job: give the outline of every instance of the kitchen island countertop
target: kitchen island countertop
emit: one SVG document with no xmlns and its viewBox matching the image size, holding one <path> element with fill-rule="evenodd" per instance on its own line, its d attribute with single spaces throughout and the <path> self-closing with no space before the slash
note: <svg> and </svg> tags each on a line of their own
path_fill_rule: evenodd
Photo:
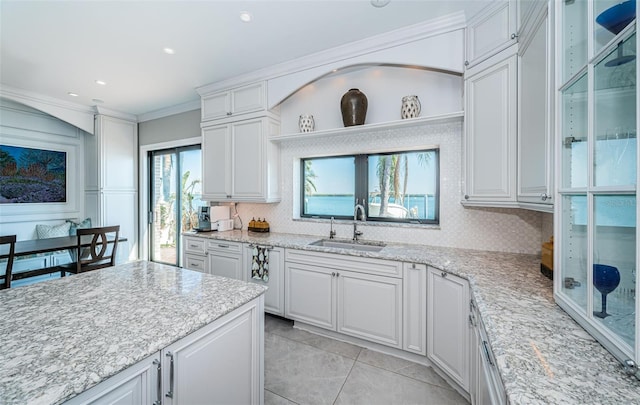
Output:
<svg viewBox="0 0 640 405">
<path fill-rule="evenodd" d="M 471 291 L 485 326 L 510 404 L 640 404 L 640 381 L 623 373 L 621 364 L 554 302 L 552 281 L 540 274 L 540 257 L 536 255 L 494 252 L 420 245 L 388 243 L 380 252 L 360 251 L 312 246 L 308 244 L 323 238 L 319 236 L 271 233 L 263 234 L 236 230 L 223 232 L 185 233 L 191 236 L 315 251 L 328 252 L 398 261 L 423 263 L 465 278 L 469 280 Z"/>
<path fill-rule="evenodd" d="M 46 282 L 0 291 L 0 404 L 59 404 L 77 395 L 228 313 L 259 296 L 266 290 L 263 286 L 144 261 L 137 261 Z"/>
</svg>

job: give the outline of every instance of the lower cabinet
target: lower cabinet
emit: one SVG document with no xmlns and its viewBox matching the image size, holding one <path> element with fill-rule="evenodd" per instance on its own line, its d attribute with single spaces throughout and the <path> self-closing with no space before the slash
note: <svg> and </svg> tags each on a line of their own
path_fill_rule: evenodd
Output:
<svg viewBox="0 0 640 405">
<path fill-rule="evenodd" d="M 243 280 L 243 269 L 242 244 L 237 242 L 232 242 L 221 240 L 209 240 L 207 244 L 208 272 L 214 275 Z"/>
<path fill-rule="evenodd" d="M 180 404 L 261 404 L 264 400 L 264 352 L 264 338 L 263 297 L 261 296 L 208 325 L 168 346 L 155 355 L 149 357 L 70 400 L 67 404 L 116 404 L 120 405 L 157 404 L 169 405 Z"/>
<path fill-rule="evenodd" d="M 254 244 L 244 244 L 243 265 L 243 270 L 246 281 L 267 286 L 268 288 L 264 295 L 265 299 L 265 312 L 281 316 L 285 315 L 284 306 L 284 248 L 267 246 L 261 246 L 268 249 L 268 262 L 269 268 L 268 281 L 252 278 L 252 264 Z"/>
<path fill-rule="evenodd" d="M 495 363 L 494 357 L 487 339 L 485 330 L 481 319 L 472 300 L 471 302 L 472 311 L 469 319 L 473 329 L 471 336 L 471 384 L 470 388 L 472 404 L 477 405 L 502 405 L 507 403 L 504 388 Z"/>
<path fill-rule="evenodd" d="M 285 266 L 285 317 L 374 342 L 402 349 L 402 279 L 347 271 L 339 267 L 327 267 L 286 261 Z"/>
<path fill-rule="evenodd" d="M 423 264 L 409 263 L 403 263 L 403 350 L 415 353 L 422 355 L 426 355 L 427 309 L 427 266 Z"/>
<path fill-rule="evenodd" d="M 427 273 L 427 354 L 428 358 L 465 390 L 469 392 L 469 336 L 468 315 L 469 287 L 467 281 L 451 274 L 428 266 Z"/>
</svg>

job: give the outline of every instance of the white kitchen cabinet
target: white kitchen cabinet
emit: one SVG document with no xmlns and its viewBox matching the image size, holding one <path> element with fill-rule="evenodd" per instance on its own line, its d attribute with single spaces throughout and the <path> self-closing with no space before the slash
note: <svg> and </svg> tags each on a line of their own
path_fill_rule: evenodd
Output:
<svg viewBox="0 0 640 405">
<path fill-rule="evenodd" d="M 337 291 L 337 332 L 398 348 L 402 348 L 402 279 L 370 275 L 336 269 L 335 279 Z"/>
<path fill-rule="evenodd" d="M 552 45 L 547 7 L 543 7 L 532 19 L 532 28 L 520 38 L 518 61 L 518 164 L 518 202 L 532 204 L 527 207 L 543 211 L 553 212 L 553 149 L 551 125 L 551 82 L 553 67 L 550 63 L 550 50 Z"/>
<path fill-rule="evenodd" d="M 517 107 L 517 45 L 512 47 L 468 70 L 465 79 L 465 103 L 464 172 L 464 186 L 463 205 L 508 206 L 516 206 Z"/>
<path fill-rule="evenodd" d="M 500 0 L 493 3 L 471 19 L 470 19 L 466 29 L 466 57 L 465 66 L 469 68 L 496 54 L 517 42 L 517 4 L 516 0 Z"/>
<path fill-rule="evenodd" d="M 426 317 L 427 305 L 427 266 L 423 264 L 409 263 L 403 263 L 403 349 L 412 352 L 422 355 L 426 355 L 426 343 L 427 321 Z"/>
<path fill-rule="evenodd" d="M 206 121 L 230 117 L 243 114 L 264 110 L 266 110 L 266 95 L 264 82 L 259 82 L 253 84 L 230 90 L 211 94 L 203 95 L 201 99 L 202 121 Z"/>
<path fill-rule="evenodd" d="M 472 299 L 471 304 L 471 312 L 469 316 L 469 322 L 472 327 L 472 331 L 470 335 L 471 343 L 470 347 L 471 363 L 471 379 L 470 384 L 472 405 L 502 405 L 507 403 L 506 394 L 498 371 L 495 364 L 495 359 L 487 338 L 485 330 L 482 321 Z"/>
<path fill-rule="evenodd" d="M 336 320 L 335 277 L 335 270 L 323 267 L 285 261 L 285 317 L 327 329 L 336 330 L 337 324 Z"/>
<path fill-rule="evenodd" d="M 204 238 L 192 236 L 183 236 L 183 260 L 182 267 L 186 269 L 198 271 L 209 274 L 206 245 L 206 239 Z"/>
<path fill-rule="evenodd" d="M 214 275 L 243 280 L 245 279 L 243 275 L 243 267 L 242 244 L 237 242 L 233 242 L 221 240 L 209 240 L 207 244 L 207 272 Z"/>
<path fill-rule="evenodd" d="M 340 265 L 340 255 L 314 253 L 309 256 L 299 251 L 287 250 L 285 265 L 285 317 L 370 341 L 402 349 L 402 281 L 400 277 L 391 277 L 368 274 L 362 271 L 348 271 L 359 265 L 362 270 L 367 270 L 367 261 L 378 262 L 379 268 L 385 268 L 384 260 L 364 259 L 362 263 L 347 257 L 344 263 Z M 327 260 L 317 261 L 319 255 L 324 256 Z M 391 264 L 388 268 L 396 268 Z"/>
<path fill-rule="evenodd" d="M 261 404 L 264 400 L 264 337 L 263 298 L 259 297 L 254 300 L 166 347 L 158 353 L 143 360 L 68 401 L 69 405 L 88 404 L 116 404 L 120 405 L 157 404 L 203 404 L 207 403 L 242 404 Z"/>
<path fill-rule="evenodd" d="M 465 390 L 469 392 L 469 332 L 468 319 L 469 287 L 467 281 L 451 274 L 428 266 L 427 273 L 427 352 L 428 358 Z"/>
<path fill-rule="evenodd" d="M 137 123 L 103 115 L 96 115 L 95 128 L 95 136 L 85 136 L 85 205 L 86 215 L 92 219 L 92 226 L 120 225 L 120 235 L 127 238 L 128 244 L 122 244 L 121 249 L 128 249 L 126 256 L 130 259 L 135 259 L 139 256 L 137 251 L 138 223 L 137 219 L 138 203 L 137 179 L 138 165 L 137 160 L 138 140 Z"/>
<path fill-rule="evenodd" d="M 279 122 L 270 117 L 260 117 L 251 119 L 211 126 L 204 126 L 202 130 L 203 174 L 203 200 L 214 201 L 258 202 L 275 202 L 280 200 L 279 182 L 279 149 L 277 145 L 269 140 L 268 137 L 279 133 Z"/>
<path fill-rule="evenodd" d="M 268 248 L 269 277 L 267 282 L 252 278 L 251 275 L 254 244 L 244 244 L 243 267 L 244 276 L 246 281 L 267 286 L 268 290 L 264 293 L 265 299 L 265 311 L 275 315 L 284 316 L 285 312 L 284 307 L 284 249 L 279 247 L 263 246 L 259 246 Z"/>
</svg>

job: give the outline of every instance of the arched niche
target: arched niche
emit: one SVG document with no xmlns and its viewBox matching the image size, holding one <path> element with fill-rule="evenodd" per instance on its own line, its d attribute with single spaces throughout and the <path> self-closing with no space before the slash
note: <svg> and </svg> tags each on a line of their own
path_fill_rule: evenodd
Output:
<svg viewBox="0 0 640 405">
<path fill-rule="evenodd" d="M 302 64 L 288 73 L 267 80 L 268 109 L 274 108 L 302 88 L 336 72 L 348 72 L 356 69 L 380 66 L 391 66 L 422 70 L 446 72 L 461 75 L 464 67 L 464 45 L 463 30 L 458 29 L 399 44 L 394 44 L 387 47 L 382 44 L 378 44 L 369 52 L 361 50 L 353 57 L 326 57 L 330 62 L 318 64 L 311 66 Z M 335 50 L 337 55 L 340 50 Z"/>
</svg>

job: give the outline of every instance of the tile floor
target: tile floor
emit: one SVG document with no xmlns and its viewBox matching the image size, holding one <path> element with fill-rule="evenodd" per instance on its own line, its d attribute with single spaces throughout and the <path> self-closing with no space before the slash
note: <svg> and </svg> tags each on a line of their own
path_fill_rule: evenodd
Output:
<svg viewBox="0 0 640 405">
<path fill-rule="evenodd" d="M 466 400 L 455 391 L 429 367 L 293 328 L 293 322 L 282 318 L 266 315 L 265 320 L 265 404 L 386 404 L 469 404 Z"/>
</svg>

